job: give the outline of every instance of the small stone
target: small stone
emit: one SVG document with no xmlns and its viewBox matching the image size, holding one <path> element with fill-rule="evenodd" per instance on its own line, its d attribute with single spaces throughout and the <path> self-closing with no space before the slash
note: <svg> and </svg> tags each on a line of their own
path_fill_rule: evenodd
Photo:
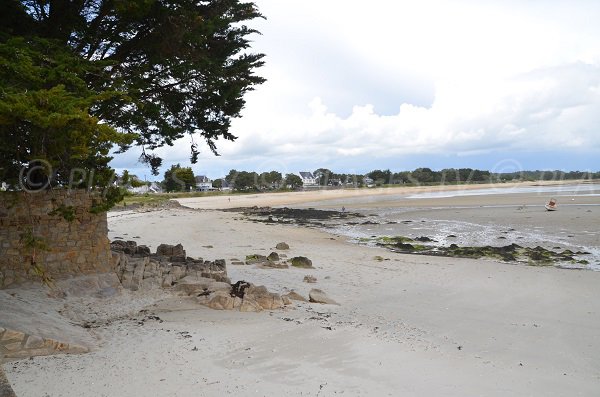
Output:
<svg viewBox="0 0 600 397">
<path fill-rule="evenodd" d="M 280 260 L 279 254 L 275 252 L 271 252 L 267 258 L 269 261 L 276 262 Z"/>
<path fill-rule="evenodd" d="M 252 255 L 247 255 L 246 258 L 246 262 L 244 262 L 248 265 L 257 264 L 268 262 L 268 260 L 266 256 L 258 254 L 254 254 Z"/>
<path fill-rule="evenodd" d="M 317 282 L 317 278 L 314 276 L 310 275 L 306 275 L 303 280 L 303 282 L 310 283 L 315 283 Z"/>
<path fill-rule="evenodd" d="M 276 245 L 276 249 L 281 250 L 288 250 L 290 248 L 288 244 L 284 242 L 281 242 Z"/>
</svg>

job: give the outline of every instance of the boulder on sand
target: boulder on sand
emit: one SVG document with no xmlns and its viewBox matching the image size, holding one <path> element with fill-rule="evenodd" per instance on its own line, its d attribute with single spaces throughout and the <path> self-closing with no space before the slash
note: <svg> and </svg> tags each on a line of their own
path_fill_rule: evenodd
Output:
<svg viewBox="0 0 600 397">
<path fill-rule="evenodd" d="M 243 301 L 251 300 L 257 303 L 261 307 L 266 310 L 271 310 L 278 309 L 284 306 L 283 300 L 279 294 L 273 293 L 268 292 L 267 288 L 263 286 L 256 286 L 252 285 L 244 290 L 244 294 Z"/>
<path fill-rule="evenodd" d="M 288 244 L 284 242 L 281 242 L 276 245 L 276 249 L 281 250 L 288 250 L 290 248 Z"/>
<path fill-rule="evenodd" d="M 308 302 L 307 299 L 302 296 L 296 292 L 294 291 L 290 291 L 290 292 L 282 296 L 291 300 L 292 300 L 304 302 Z"/>
<path fill-rule="evenodd" d="M 292 266 L 299 268 L 306 268 L 311 269 L 313 268 L 311 260 L 305 257 L 302 256 L 291 258 L 291 262 Z"/>
<path fill-rule="evenodd" d="M 327 304 L 340 305 L 336 301 L 328 297 L 326 293 L 319 289 L 312 289 L 309 293 L 309 301 L 315 303 Z"/>
</svg>

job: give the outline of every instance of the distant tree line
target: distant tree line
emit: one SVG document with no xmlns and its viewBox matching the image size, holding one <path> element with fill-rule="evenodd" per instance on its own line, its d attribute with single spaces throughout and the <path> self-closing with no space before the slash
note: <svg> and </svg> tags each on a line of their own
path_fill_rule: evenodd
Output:
<svg viewBox="0 0 600 397">
<path fill-rule="evenodd" d="M 514 181 L 540 181 L 557 180 L 600 179 L 600 172 L 565 171 L 521 171 L 509 173 L 493 173 L 489 171 L 469 168 L 449 168 L 436 171 L 429 168 L 418 168 L 412 171 L 393 172 L 388 169 L 384 170 L 376 169 L 365 174 L 337 173 L 326 168 L 319 168 L 313 172 L 318 185 L 324 187 L 354 187 L 396 185 L 422 185 L 484 183 L 494 183 Z M 272 171 L 259 173 L 252 171 L 240 171 L 233 169 L 223 178 L 215 179 L 212 183 L 213 188 L 220 189 L 227 187 L 237 191 L 268 191 L 284 189 L 296 189 L 303 186 L 303 182 L 299 175 L 291 173 L 284 175 L 277 171 Z M 176 164 L 166 171 L 162 183 L 162 188 L 168 192 L 186 191 L 195 190 L 196 182 L 194 173 L 191 167 L 186 167 Z M 136 187 L 148 184 L 125 170 L 120 178 L 120 185 Z"/>
<path fill-rule="evenodd" d="M 303 183 L 301 178 L 297 175 L 291 173 L 284 176 L 279 171 L 262 172 L 262 173 L 243 171 L 239 171 L 232 169 L 224 179 L 229 186 L 235 190 L 240 191 L 252 191 L 273 190 L 289 188 L 294 189 L 302 187 Z"/>
<path fill-rule="evenodd" d="M 553 171 L 521 171 L 509 173 L 493 173 L 489 171 L 469 168 L 449 168 L 436 171 L 429 168 L 418 168 L 412 171 L 393 172 L 389 169 L 383 170 L 377 169 L 362 175 L 339 174 L 323 168 L 319 168 L 314 173 L 317 178 L 320 186 L 329 186 L 348 185 L 352 180 L 356 186 L 369 185 L 416 185 L 441 184 L 488 183 L 493 183 L 511 181 L 567 180 L 584 179 L 600 179 L 600 172 L 592 172 L 574 171 L 566 172 L 557 170 Z"/>
</svg>

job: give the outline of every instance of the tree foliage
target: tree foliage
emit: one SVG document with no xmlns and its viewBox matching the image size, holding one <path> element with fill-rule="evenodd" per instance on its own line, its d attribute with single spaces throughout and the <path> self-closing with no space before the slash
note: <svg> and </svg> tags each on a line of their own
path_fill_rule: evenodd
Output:
<svg viewBox="0 0 600 397">
<path fill-rule="evenodd" d="M 286 175 L 284 183 L 285 185 L 291 187 L 289 188 L 295 189 L 299 187 L 302 187 L 303 185 L 302 179 L 298 175 L 290 173 Z"/>
<path fill-rule="evenodd" d="M 162 184 L 164 189 L 168 192 L 189 191 L 195 189 L 195 176 L 191 167 L 183 167 L 179 164 L 170 166 L 172 167 L 164 173 L 164 179 Z"/>
<path fill-rule="evenodd" d="M 249 36 L 256 32 L 244 23 L 262 16 L 253 3 L 234 0 L 93 0 L 77 1 L 55 0 L 6 0 L 0 4 L 0 163 L 2 180 L 15 182 L 22 167 L 35 159 L 42 159 L 52 167 L 54 184 L 68 184 L 73 168 L 95 173 L 95 184 L 106 185 L 109 171 L 110 151 L 115 145 L 126 151 L 134 143 L 142 147 L 141 160 L 149 164 L 156 175 L 162 160 L 150 152 L 160 146 L 169 145 L 187 134 L 191 135 L 191 161 L 196 162 L 199 151 L 196 136 L 204 140 L 215 154 L 217 139 L 236 140 L 229 130 L 232 118 L 239 117 L 244 104 L 244 94 L 265 80 L 254 74 L 255 69 L 263 65 L 262 54 L 251 54 Z M 31 183 L 43 182 L 43 175 L 38 175 Z"/>
<path fill-rule="evenodd" d="M 271 171 L 269 172 L 264 172 L 259 175 L 259 183 L 261 188 L 270 189 L 278 188 L 282 182 L 283 178 L 281 173 L 277 171 Z"/>
<path fill-rule="evenodd" d="M 94 179 L 102 183 L 111 178 L 112 172 L 108 164 L 111 158 L 109 153 L 113 145 L 128 145 L 134 136 L 120 132 L 91 114 L 90 110 L 94 103 L 110 93 L 100 94 L 88 88 L 82 76 L 99 70 L 94 66 L 82 61 L 77 56 L 47 40 L 35 39 L 12 38 L 0 43 L 0 155 L 1 179 L 14 186 L 24 183 L 27 188 L 47 187 L 51 185 L 68 184 L 76 187 L 87 182 L 92 170 Z M 25 172 L 21 170 L 33 160 L 38 160 Z M 20 177 L 28 176 L 26 181 L 19 181 Z"/>
</svg>

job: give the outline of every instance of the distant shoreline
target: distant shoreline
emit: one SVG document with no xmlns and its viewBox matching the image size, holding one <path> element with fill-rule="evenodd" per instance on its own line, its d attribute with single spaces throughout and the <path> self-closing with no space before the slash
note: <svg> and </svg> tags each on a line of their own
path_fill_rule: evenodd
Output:
<svg viewBox="0 0 600 397">
<path fill-rule="evenodd" d="M 238 195 L 226 195 L 176 198 L 172 198 L 181 204 L 192 208 L 213 209 L 225 209 L 239 207 L 268 206 L 298 205 L 315 202 L 321 202 L 349 198 L 373 196 L 386 196 L 464 190 L 489 189 L 493 188 L 504 189 L 519 187 L 554 186 L 559 185 L 576 185 L 586 183 L 600 183 L 600 181 L 578 180 L 538 181 L 472 184 L 421 186 L 407 186 L 353 189 L 338 189 L 332 190 L 320 189 L 290 192 L 275 192 Z"/>
</svg>

